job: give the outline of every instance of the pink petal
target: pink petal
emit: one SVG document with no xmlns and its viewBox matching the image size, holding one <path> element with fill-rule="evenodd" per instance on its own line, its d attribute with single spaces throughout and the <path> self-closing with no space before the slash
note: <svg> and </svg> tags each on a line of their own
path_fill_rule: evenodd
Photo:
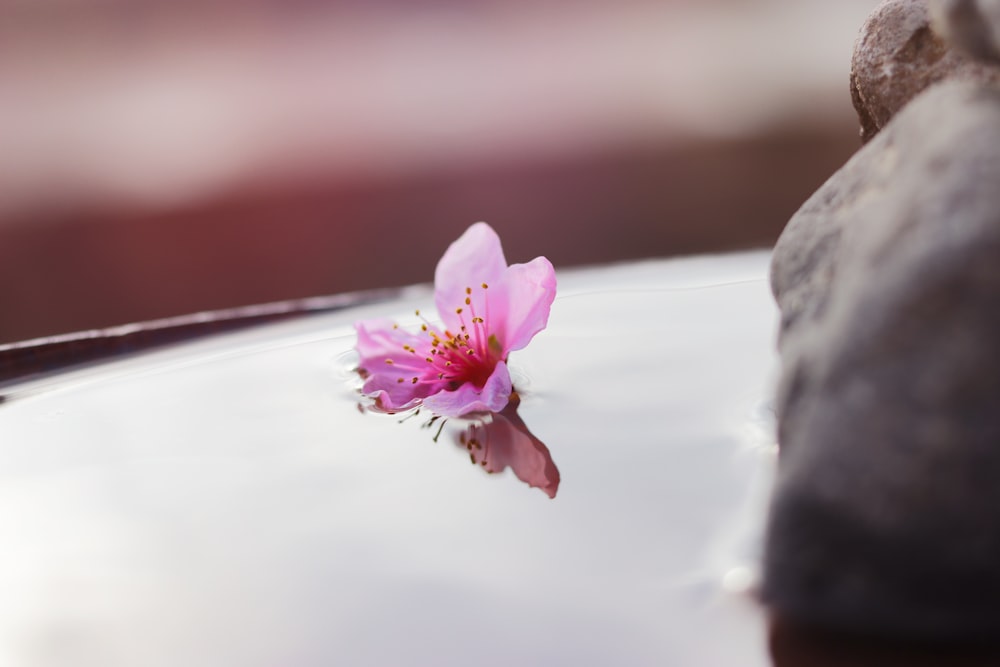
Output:
<svg viewBox="0 0 1000 667">
<path fill-rule="evenodd" d="M 435 301 L 437 309 L 447 328 L 456 332 L 461 325 L 455 309 L 463 306 L 467 295 L 466 288 L 473 288 L 481 295 L 480 286 L 484 283 L 490 285 L 501 280 L 508 267 L 498 235 L 488 224 L 480 222 L 473 225 L 458 239 L 449 246 L 436 267 L 435 276 Z"/>
<path fill-rule="evenodd" d="M 365 368 L 366 362 L 377 357 L 388 355 L 392 356 L 407 341 L 401 337 L 407 333 L 401 329 L 395 329 L 392 321 L 385 319 L 376 319 L 356 322 L 355 327 L 358 336 L 356 345 L 356 349 L 360 357 L 360 367 Z M 366 369 L 370 372 L 374 369 Z"/>
<path fill-rule="evenodd" d="M 394 328 L 389 320 L 371 320 L 356 323 L 357 339 L 356 349 L 359 355 L 359 369 L 366 378 L 362 392 L 375 400 L 379 408 L 388 411 L 401 411 L 415 406 L 426 396 L 441 390 L 445 383 L 425 380 L 426 371 L 423 358 L 403 350 L 404 345 L 415 347 L 424 343 L 424 339 L 401 328 Z M 419 378 L 417 383 L 411 382 L 414 377 Z M 392 364 L 386 363 L 387 359 L 393 360 Z"/>
<path fill-rule="evenodd" d="M 490 327 L 500 340 L 504 353 L 525 347 L 534 335 L 546 327 L 552 303 L 556 293 L 556 276 L 551 264 L 545 257 L 539 257 L 526 264 L 515 264 L 508 268 L 503 280 L 498 283 L 495 291 L 491 285 L 489 297 Z"/>
<path fill-rule="evenodd" d="M 456 417 L 475 412 L 496 412 L 501 410 L 507 405 L 512 389 L 512 384 L 506 364 L 499 362 L 491 375 L 481 389 L 468 382 L 453 391 L 441 391 L 423 399 L 423 407 L 435 414 L 447 417 Z"/>
</svg>

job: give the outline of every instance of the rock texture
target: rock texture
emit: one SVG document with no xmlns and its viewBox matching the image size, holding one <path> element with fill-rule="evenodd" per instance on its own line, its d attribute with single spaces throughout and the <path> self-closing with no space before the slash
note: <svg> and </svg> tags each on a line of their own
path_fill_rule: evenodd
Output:
<svg viewBox="0 0 1000 667">
<path fill-rule="evenodd" d="M 922 93 L 817 192 L 793 218 L 775 249 L 772 280 L 782 314 L 783 373 L 778 401 L 781 467 L 766 539 L 762 596 L 775 613 L 843 630 L 940 641 L 1000 638 L 1000 88 L 950 80 Z"/>
<path fill-rule="evenodd" d="M 933 28 L 940 35 L 953 47 L 975 59 L 996 63 L 1000 63 L 1000 0 L 929 0 L 929 5 Z"/>
<path fill-rule="evenodd" d="M 930 85 L 946 78 L 964 78 L 984 82 L 1000 82 L 1000 67 L 977 61 L 951 47 L 932 30 L 927 0 L 886 0 L 867 19 L 856 42 L 852 59 L 850 79 L 852 100 L 859 116 L 862 141 L 869 141 L 907 103 Z M 937 0 L 936 13 L 942 26 L 957 26 L 963 22 L 962 15 L 943 7 L 952 4 L 965 4 L 967 0 Z M 980 33 L 986 30 L 983 23 L 976 23 Z M 975 30 L 966 27 L 963 33 L 974 34 Z M 955 20 L 943 20 L 942 16 L 953 16 Z M 950 30 L 949 34 L 958 34 L 959 30 Z"/>
</svg>

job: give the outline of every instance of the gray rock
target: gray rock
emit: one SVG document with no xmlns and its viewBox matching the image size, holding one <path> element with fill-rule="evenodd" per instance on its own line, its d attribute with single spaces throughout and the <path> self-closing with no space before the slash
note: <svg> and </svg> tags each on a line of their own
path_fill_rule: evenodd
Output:
<svg viewBox="0 0 1000 667">
<path fill-rule="evenodd" d="M 929 0 L 930 15 L 934 31 L 943 37 L 949 45 L 975 59 L 996 63 L 1000 63 L 1000 0 Z"/>
<path fill-rule="evenodd" d="M 952 48 L 931 29 L 931 21 L 926 0 L 885 0 L 866 20 L 856 41 L 851 66 L 850 83 L 852 100 L 860 120 L 862 141 L 869 141 L 910 100 L 930 85 L 946 78 L 966 78 L 983 82 L 1000 82 L 1000 67 L 976 61 Z M 946 4 L 955 0 L 939 0 Z"/>
<path fill-rule="evenodd" d="M 932 640 L 1000 638 L 1000 88 L 946 81 L 921 94 L 834 176 L 796 214 L 774 252 L 773 284 L 783 314 L 782 377 L 778 396 L 780 467 L 766 538 L 762 595 L 774 613 L 839 630 Z"/>
</svg>

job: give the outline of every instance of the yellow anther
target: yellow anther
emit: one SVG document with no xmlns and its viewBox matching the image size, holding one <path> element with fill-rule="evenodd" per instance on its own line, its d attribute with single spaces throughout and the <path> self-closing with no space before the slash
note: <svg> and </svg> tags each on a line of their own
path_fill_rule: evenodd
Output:
<svg viewBox="0 0 1000 667">
<path fill-rule="evenodd" d="M 463 308 L 460 307 L 456 309 L 456 314 L 460 314 L 463 312 Z"/>
<path fill-rule="evenodd" d="M 414 311 L 416 316 L 420 317 L 420 310 L 418 309 Z"/>
<path fill-rule="evenodd" d="M 467 295 L 471 295 L 472 291 L 471 287 L 467 287 L 466 289 L 466 293 Z"/>
<path fill-rule="evenodd" d="M 471 299 L 470 297 L 466 297 L 465 302 L 466 305 L 471 305 Z"/>
<path fill-rule="evenodd" d="M 487 283 L 483 282 L 481 286 L 484 289 L 488 289 L 488 287 Z"/>
<path fill-rule="evenodd" d="M 427 357 L 425 360 L 429 363 L 433 363 L 433 361 L 434 361 L 432 357 Z"/>
<path fill-rule="evenodd" d="M 467 352 L 467 355 L 474 355 L 474 351 L 473 349 L 469 349 Z"/>
<path fill-rule="evenodd" d="M 390 358 L 386 358 L 385 361 L 385 363 L 390 365 L 394 364 L 394 361 Z"/>
<path fill-rule="evenodd" d="M 397 383 L 403 383 L 404 381 L 404 379 L 402 378 L 398 378 L 397 381 Z"/>
<path fill-rule="evenodd" d="M 418 382 L 418 378 L 417 377 L 413 377 L 411 381 L 412 384 L 416 384 Z"/>
<path fill-rule="evenodd" d="M 421 325 L 421 330 L 425 332 L 428 331 L 428 328 L 426 324 L 422 324 L 424 325 Z"/>
</svg>

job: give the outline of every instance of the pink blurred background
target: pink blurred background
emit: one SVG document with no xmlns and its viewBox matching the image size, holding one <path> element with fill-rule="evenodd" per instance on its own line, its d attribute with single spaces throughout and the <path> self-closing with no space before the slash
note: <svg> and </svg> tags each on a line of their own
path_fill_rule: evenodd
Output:
<svg viewBox="0 0 1000 667">
<path fill-rule="evenodd" d="M 768 246 L 800 203 L 859 146 L 847 88 L 850 50 L 859 25 L 876 2 L 800 0 L 681 2 L 480 0 L 229 2 L 134 0 L 0 0 L 0 342 L 259 302 L 428 281 L 440 252 L 470 223 L 485 219 L 499 231 L 513 262 L 544 253 L 559 267 L 646 257 Z"/>
</svg>

